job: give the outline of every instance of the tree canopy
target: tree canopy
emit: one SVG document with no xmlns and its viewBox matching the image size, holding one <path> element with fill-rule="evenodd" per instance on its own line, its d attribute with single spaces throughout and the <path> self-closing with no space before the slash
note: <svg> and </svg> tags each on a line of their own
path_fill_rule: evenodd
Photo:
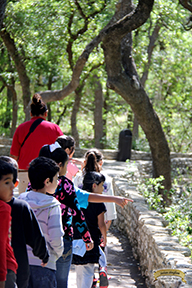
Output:
<svg viewBox="0 0 192 288">
<path fill-rule="evenodd" d="M 72 131 L 78 131 L 80 121 L 76 121 L 79 113 L 82 117 L 93 111 L 93 100 L 96 96 L 93 87 L 95 76 L 103 94 L 103 121 L 105 129 L 108 129 L 105 121 L 110 114 L 114 125 L 114 115 L 120 115 L 128 112 L 128 120 L 124 118 L 125 126 L 133 127 L 133 116 L 142 128 L 149 145 L 153 159 L 153 170 L 155 178 L 161 175 L 165 176 L 165 185 L 168 190 L 171 186 L 170 165 L 170 154 L 168 143 L 173 151 L 188 151 L 191 146 L 191 103 L 190 94 L 191 62 L 190 16 L 187 10 L 191 11 L 190 1 L 159 1 L 147 0 L 137 1 L 125 0 L 118 2 L 104 0 L 96 1 L 80 1 L 76 0 L 64 1 L 48 0 L 42 1 L 11 1 L 7 3 L 4 21 L 2 22 L 6 0 L 1 7 L 1 18 L 2 28 L 0 32 L 1 40 L 1 68 L 0 75 L 1 91 L 11 91 L 12 109 L 9 108 L 10 100 L 6 94 L 7 106 L 0 105 L 7 114 L 13 109 L 12 120 L 12 132 L 18 122 L 14 115 L 18 116 L 16 103 L 23 107 L 27 120 L 29 116 L 29 106 L 32 93 L 40 91 L 45 102 L 52 102 L 50 109 L 52 113 L 51 118 L 60 122 L 62 117 L 71 116 Z M 16 100 L 22 98 L 22 103 Z M 18 121 L 23 121 L 21 116 Z M 91 125 L 95 125 L 91 119 Z"/>
</svg>

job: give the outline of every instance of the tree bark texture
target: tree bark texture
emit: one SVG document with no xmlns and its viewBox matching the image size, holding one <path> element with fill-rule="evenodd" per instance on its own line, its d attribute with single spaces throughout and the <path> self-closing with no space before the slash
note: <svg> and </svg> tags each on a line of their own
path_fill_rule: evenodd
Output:
<svg viewBox="0 0 192 288">
<path fill-rule="evenodd" d="M 95 75 L 94 77 L 95 81 L 94 86 L 95 86 L 94 90 L 95 94 L 95 98 L 94 117 L 94 131 L 95 147 L 99 149 L 103 149 L 103 146 L 102 139 L 104 135 L 103 130 L 103 95 L 102 86 L 100 82 L 98 77 Z"/>
<path fill-rule="evenodd" d="M 164 186 L 168 191 L 171 187 L 171 178 L 170 153 L 168 145 L 163 131 L 158 117 L 154 110 L 150 101 L 144 89 L 140 83 L 139 78 L 136 71 L 134 61 L 129 53 L 129 61 L 122 63 L 123 58 L 121 52 L 123 51 L 121 48 L 121 44 L 114 40 L 115 44 L 111 39 L 110 44 L 108 37 L 103 42 L 106 64 L 108 75 L 108 80 L 107 85 L 112 89 L 123 97 L 131 107 L 149 142 L 150 147 L 153 161 L 153 176 L 158 178 L 161 174 L 165 177 Z M 126 39 L 123 39 L 122 45 L 127 45 L 131 44 L 131 35 L 127 34 Z M 124 69 L 121 69 L 123 65 Z M 117 70 L 119 71 L 117 75 Z"/>
<path fill-rule="evenodd" d="M 76 89 L 75 94 L 75 100 L 72 111 L 71 118 L 71 127 L 72 131 L 71 131 L 73 138 L 74 138 L 76 143 L 76 147 L 79 147 L 79 135 L 77 127 L 77 114 L 79 110 L 81 98 L 81 91 L 78 91 L 78 89 Z"/>
<path fill-rule="evenodd" d="M 18 74 L 22 89 L 23 97 L 24 113 L 26 109 L 31 97 L 30 86 L 30 82 L 29 78 L 27 74 L 26 68 L 24 62 L 15 45 L 13 38 L 11 38 L 11 35 L 7 32 L 5 28 L 4 28 L 0 31 L 0 35 L 9 53 L 15 64 L 16 69 L 18 73 Z M 26 120 L 29 120 L 30 116 L 30 114 L 29 113 L 25 113 L 26 115 Z"/>
<path fill-rule="evenodd" d="M 109 111 L 108 102 L 110 96 L 109 94 L 109 90 L 108 87 L 105 94 L 104 93 L 104 98 L 103 102 L 104 100 L 103 106 L 104 110 L 103 115 L 103 138 L 106 146 L 107 140 L 107 115 Z"/>
<path fill-rule="evenodd" d="M 13 96 L 12 94 L 12 90 L 7 87 L 7 96 L 6 111 L 4 122 L 4 128 L 8 128 L 10 127 L 11 119 L 11 114 L 12 100 Z M 12 78 L 11 80 L 13 80 Z"/>
<path fill-rule="evenodd" d="M 10 133 L 10 137 L 12 138 L 16 129 L 17 119 L 18 106 L 17 103 L 17 94 L 15 89 L 13 89 L 12 94 L 12 105 L 13 109 L 12 114 L 12 124 Z"/>
<path fill-rule="evenodd" d="M 153 51 L 155 47 L 155 43 L 158 38 L 160 29 L 161 29 L 161 26 L 158 20 L 157 22 L 152 33 L 149 37 L 149 43 L 147 51 L 148 55 L 148 59 L 146 64 L 144 67 L 143 75 L 142 76 L 140 80 L 141 85 L 144 87 L 145 87 L 145 84 L 148 78 L 149 70 L 151 62 L 152 56 Z M 133 138 L 134 140 L 138 139 L 138 135 L 139 129 L 138 122 L 134 114 L 133 134 Z M 150 34 L 150 31 L 149 32 Z"/>
<path fill-rule="evenodd" d="M 186 9 L 191 12 L 192 12 L 192 5 L 191 0 L 179 0 L 179 3 Z"/>
<path fill-rule="evenodd" d="M 103 48 L 105 57 L 107 74 L 108 74 L 107 86 L 112 89 L 123 97 L 131 107 L 149 142 L 153 161 L 153 176 L 156 177 L 163 175 L 165 179 L 164 183 L 165 189 L 169 190 L 171 187 L 171 174 L 170 153 L 168 145 L 158 117 L 153 108 L 148 96 L 147 95 L 139 80 L 134 61 L 132 58 L 131 51 L 132 39 L 130 33 L 125 34 L 125 25 L 121 30 L 121 26 L 117 26 L 112 29 L 108 29 L 109 33 L 106 33 L 103 39 Z M 135 10 L 135 15 L 129 17 L 134 19 L 135 23 L 142 22 L 142 18 L 148 17 L 150 12 L 146 7 L 143 7 L 143 14 L 138 12 L 141 9 Z M 127 27 L 127 33 L 132 28 Z M 127 19 L 129 23 L 132 23 L 131 19 Z M 137 18 L 138 17 L 137 13 L 141 15 Z M 147 2 L 143 1 L 147 4 Z"/>
<path fill-rule="evenodd" d="M 6 2 L 8 1 L 4 0 L 0 0 L 0 30 L 1 30 L 4 17 L 6 5 L 7 3 Z"/>
<path fill-rule="evenodd" d="M 3 87 L 7 87 L 7 90 L 9 90 L 9 94 L 11 90 L 12 108 L 12 124 L 10 132 L 10 137 L 13 137 L 14 132 L 15 132 L 17 120 L 17 113 L 18 109 L 17 100 L 17 94 L 15 88 L 15 82 L 13 77 L 12 80 L 12 85 L 8 85 L 5 80 L 2 76 L 0 76 L 0 80 L 3 84 Z"/>
</svg>

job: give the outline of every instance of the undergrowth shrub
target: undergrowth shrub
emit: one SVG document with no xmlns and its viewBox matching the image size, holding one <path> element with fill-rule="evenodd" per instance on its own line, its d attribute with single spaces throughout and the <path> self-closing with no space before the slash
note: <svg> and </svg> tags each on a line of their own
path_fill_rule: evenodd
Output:
<svg viewBox="0 0 192 288">
<path fill-rule="evenodd" d="M 172 235 L 178 237 L 179 241 L 183 246 L 187 246 L 192 252 L 192 186 L 190 182 L 186 183 L 182 183 L 181 176 L 180 174 L 179 177 L 175 178 L 172 185 L 171 194 L 172 204 L 168 207 L 164 207 L 163 199 L 161 194 L 158 193 L 159 189 L 165 189 L 162 185 L 162 181 L 164 180 L 163 175 L 158 178 L 150 178 L 141 180 L 137 187 L 138 191 L 144 196 L 149 206 L 149 209 L 154 209 L 158 212 L 161 213 L 168 224 L 167 227 L 172 230 Z M 163 192 L 166 193 L 166 191 Z"/>
</svg>

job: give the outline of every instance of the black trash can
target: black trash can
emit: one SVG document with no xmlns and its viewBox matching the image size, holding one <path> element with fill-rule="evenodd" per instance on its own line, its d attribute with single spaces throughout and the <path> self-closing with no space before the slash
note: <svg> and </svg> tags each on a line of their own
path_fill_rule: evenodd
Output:
<svg viewBox="0 0 192 288">
<path fill-rule="evenodd" d="M 123 129 L 119 134 L 119 138 L 118 151 L 117 160 L 120 161 L 126 161 L 126 160 L 131 158 L 131 154 L 132 138 L 132 132 L 128 129 Z"/>
</svg>

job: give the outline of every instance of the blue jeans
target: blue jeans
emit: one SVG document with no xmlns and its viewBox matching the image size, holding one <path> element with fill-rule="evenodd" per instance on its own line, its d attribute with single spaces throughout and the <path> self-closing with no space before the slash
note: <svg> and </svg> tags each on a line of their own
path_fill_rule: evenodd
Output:
<svg viewBox="0 0 192 288">
<path fill-rule="evenodd" d="M 67 288 L 68 286 L 68 277 L 70 269 L 72 258 L 72 240 L 69 240 L 64 237 L 63 239 L 64 241 L 64 251 L 62 256 L 57 260 L 56 265 L 57 270 L 56 270 L 57 288 Z"/>
<path fill-rule="evenodd" d="M 45 267 L 30 265 L 30 276 L 29 281 L 28 288 L 57 288 L 56 275 L 56 271 Z"/>
</svg>

